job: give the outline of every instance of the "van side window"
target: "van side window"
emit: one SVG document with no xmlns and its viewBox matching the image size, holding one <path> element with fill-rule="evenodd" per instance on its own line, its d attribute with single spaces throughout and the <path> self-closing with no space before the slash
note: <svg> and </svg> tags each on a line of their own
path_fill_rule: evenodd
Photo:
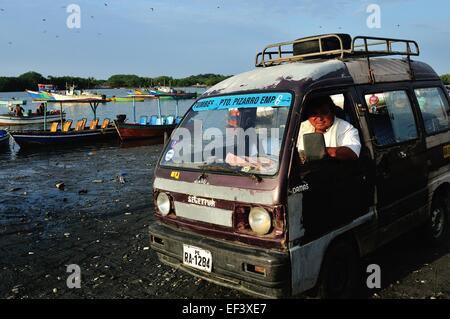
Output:
<svg viewBox="0 0 450 319">
<path fill-rule="evenodd" d="M 393 91 L 366 95 L 364 96 L 368 107 L 369 115 L 369 120 L 376 140 L 376 144 L 382 146 L 403 142 L 415 139 L 418 137 L 417 129 L 411 107 L 411 104 L 406 91 Z"/>
<path fill-rule="evenodd" d="M 422 115 L 426 132 L 429 135 L 448 130 L 450 126 L 450 108 L 447 100 L 444 94 L 440 88 L 421 88 L 419 89 L 415 89 L 414 91 L 417 98 Z"/>
</svg>

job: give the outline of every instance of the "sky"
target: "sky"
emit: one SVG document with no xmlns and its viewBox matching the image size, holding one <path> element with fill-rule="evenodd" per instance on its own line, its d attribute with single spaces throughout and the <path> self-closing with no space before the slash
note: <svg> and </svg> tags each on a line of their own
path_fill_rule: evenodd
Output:
<svg viewBox="0 0 450 319">
<path fill-rule="evenodd" d="M 44 75 L 94 77 L 98 79 L 105 79 L 114 74 L 134 74 L 151 77 L 166 75 L 177 78 L 204 73 L 235 74 L 253 69 L 255 54 L 268 44 L 285 41 L 307 36 L 328 33 L 342 33 L 411 39 L 418 41 L 421 48 L 421 56 L 415 59 L 429 63 L 439 74 L 450 73 L 450 0 L 271 0 L 68 0 L 0 0 L 0 76 L 16 76 L 31 70 Z M 368 28 L 367 19 L 374 12 L 366 12 L 370 4 L 379 4 L 381 28 Z M 73 3 L 80 8 L 80 28 L 69 28 L 66 20 L 75 21 L 66 8 Z"/>
</svg>

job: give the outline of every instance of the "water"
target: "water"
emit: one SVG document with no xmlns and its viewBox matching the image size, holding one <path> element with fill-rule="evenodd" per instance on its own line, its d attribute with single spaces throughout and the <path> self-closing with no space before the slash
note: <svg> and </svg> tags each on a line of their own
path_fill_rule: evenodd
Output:
<svg viewBox="0 0 450 319">
<path fill-rule="evenodd" d="M 128 122 L 134 122 L 133 102 L 108 102 L 110 103 L 100 104 L 97 109 L 97 117 L 101 122 L 104 118 L 115 119 L 117 114 L 126 114 Z M 78 119 L 87 118 L 88 122 L 93 119 L 94 115 L 89 104 L 83 103 L 78 104 L 74 103 L 63 104 L 63 111 L 66 112 L 66 119 L 71 119 L 75 124 Z M 157 100 L 152 99 L 142 102 L 135 102 L 136 114 L 136 121 L 139 121 L 140 116 L 144 115 L 148 116 L 158 114 Z M 27 104 L 23 106 L 26 112 L 30 111 L 35 112 L 39 103 L 33 103 L 27 92 L 0 92 L 0 99 L 5 100 L 14 98 L 18 100 L 27 100 Z M 10 144 L 10 148 L 5 150 L 0 150 L 0 161 L 10 160 L 14 160 L 17 156 L 21 156 L 18 145 L 11 139 Z M 176 100 L 163 100 L 160 101 L 162 115 L 174 115 L 176 111 Z M 103 89 L 95 91 L 99 94 L 103 94 L 108 97 L 115 96 L 120 97 L 127 96 L 128 89 Z M 178 100 L 178 107 L 179 115 L 183 116 L 195 100 Z M 0 129 L 5 128 L 16 130 L 43 129 L 43 124 L 37 125 L 15 126 L 0 126 Z M 206 89 L 200 88 L 189 87 L 187 88 L 179 88 L 187 92 L 196 92 L 201 95 Z M 59 110 L 61 105 L 49 103 L 48 110 Z M 8 106 L 0 106 L 0 114 L 8 113 Z"/>
</svg>

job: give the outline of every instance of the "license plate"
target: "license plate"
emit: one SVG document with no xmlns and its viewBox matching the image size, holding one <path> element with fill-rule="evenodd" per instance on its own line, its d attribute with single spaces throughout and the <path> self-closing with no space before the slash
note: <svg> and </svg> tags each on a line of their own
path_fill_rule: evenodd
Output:
<svg viewBox="0 0 450 319">
<path fill-rule="evenodd" d="M 207 272 L 211 272 L 212 266 L 212 257 L 211 252 L 194 246 L 187 245 L 183 245 L 183 264 L 190 266 L 194 268 L 202 270 Z"/>
</svg>

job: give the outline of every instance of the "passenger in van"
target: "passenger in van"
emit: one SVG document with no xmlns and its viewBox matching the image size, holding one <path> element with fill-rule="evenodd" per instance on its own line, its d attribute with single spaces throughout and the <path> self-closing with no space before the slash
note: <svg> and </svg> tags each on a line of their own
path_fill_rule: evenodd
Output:
<svg viewBox="0 0 450 319">
<path fill-rule="evenodd" d="M 304 106 L 307 114 L 307 120 L 301 123 L 297 147 L 301 155 L 304 149 L 303 144 L 303 135 L 309 133 L 323 133 L 328 155 L 339 160 L 348 160 L 357 159 L 360 153 L 361 145 L 358 132 L 356 128 L 346 121 L 335 116 L 335 105 L 332 99 L 328 96 L 324 96 L 308 100 Z"/>
</svg>

